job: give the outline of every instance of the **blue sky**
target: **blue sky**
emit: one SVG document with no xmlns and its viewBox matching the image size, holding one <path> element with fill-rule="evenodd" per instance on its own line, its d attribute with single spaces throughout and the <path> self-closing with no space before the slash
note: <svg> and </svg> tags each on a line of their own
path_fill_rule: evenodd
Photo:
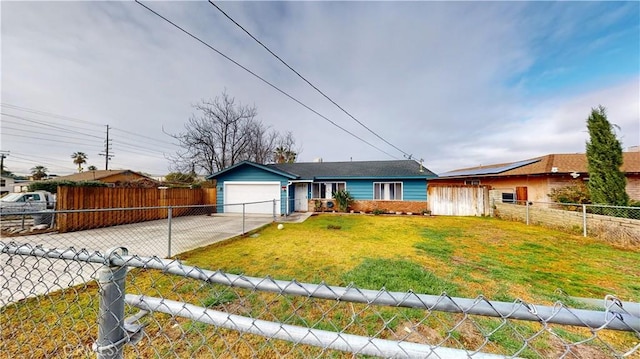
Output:
<svg viewBox="0 0 640 359">
<path fill-rule="evenodd" d="M 592 107 L 607 106 L 610 121 L 621 127 L 618 134 L 625 148 L 640 145 L 640 2 L 219 2 L 219 6 L 356 118 L 404 152 L 425 160 L 425 166 L 437 173 L 476 165 L 517 161 L 546 154 L 585 152 L 586 120 Z M 153 8 L 351 132 L 373 144 L 374 148 L 356 139 L 262 83 L 133 2 L 1 2 L 0 6 L 2 35 L 1 54 L 2 85 L 1 150 L 12 152 L 4 164 L 15 173 L 27 173 L 34 165 L 45 165 L 53 173 L 63 174 L 75 171 L 69 155 L 80 150 L 90 155 L 88 163 L 103 168 L 102 141 L 107 123 L 112 129 L 114 159 L 110 168 L 126 168 L 159 175 L 170 171 L 165 156 L 177 150 L 165 132 L 177 133 L 193 113 L 192 105 L 204 98 L 212 98 L 226 91 L 241 103 L 257 106 L 258 119 L 278 132 L 292 131 L 304 162 L 320 157 L 327 161 L 403 159 L 403 154 L 372 135 L 290 72 L 207 2 L 144 2 Z"/>
</svg>

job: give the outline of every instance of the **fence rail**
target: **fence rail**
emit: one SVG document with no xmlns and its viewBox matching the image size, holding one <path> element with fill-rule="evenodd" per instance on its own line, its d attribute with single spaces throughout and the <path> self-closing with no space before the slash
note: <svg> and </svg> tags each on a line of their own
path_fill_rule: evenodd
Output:
<svg viewBox="0 0 640 359">
<path fill-rule="evenodd" d="M 93 351 L 98 358 L 186 356 L 272 357 L 277 356 L 313 357 L 345 353 L 391 357 L 482 358 L 505 357 L 545 357 L 576 355 L 625 357 L 640 354 L 640 315 L 627 307 L 638 307 L 640 303 L 623 303 L 612 296 L 606 296 L 602 310 L 570 308 L 559 302 L 552 306 L 527 303 L 522 301 L 508 302 L 491 301 L 483 297 L 467 298 L 382 290 L 375 290 L 278 280 L 268 277 L 254 277 L 193 267 L 176 260 L 130 255 L 124 247 L 114 248 L 106 252 L 72 248 L 50 249 L 40 246 L 0 242 L 0 286 L 5 291 L 23 290 L 10 284 L 13 273 L 28 264 L 31 271 L 30 280 L 62 290 L 0 307 L 0 322 L 13 330 L 0 330 L 0 356 L 17 357 L 30 350 L 36 356 L 65 355 L 87 355 Z M 43 281 L 44 272 L 52 270 L 54 261 L 90 267 L 95 281 L 65 288 L 58 277 L 54 282 Z"/>
<path fill-rule="evenodd" d="M 605 205 L 561 203 L 549 202 L 515 201 L 509 203 L 497 202 L 493 204 L 495 215 L 501 218 L 514 220 L 526 223 L 563 229 L 579 233 L 585 237 L 589 236 L 598 237 L 620 244 L 633 247 L 640 246 L 640 207 L 609 206 Z"/>
</svg>

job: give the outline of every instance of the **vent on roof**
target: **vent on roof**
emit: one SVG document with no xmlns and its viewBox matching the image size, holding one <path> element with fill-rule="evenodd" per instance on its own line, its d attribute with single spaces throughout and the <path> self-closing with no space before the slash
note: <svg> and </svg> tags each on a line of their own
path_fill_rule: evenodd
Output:
<svg viewBox="0 0 640 359">
<path fill-rule="evenodd" d="M 552 167 L 551 170 L 552 173 L 557 173 L 558 171 L 558 167 Z"/>
<path fill-rule="evenodd" d="M 320 157 L 313 159 L 313 162 L 318 163 L 322 163 L 323 161 L 324 160 Z"/>
</svg>

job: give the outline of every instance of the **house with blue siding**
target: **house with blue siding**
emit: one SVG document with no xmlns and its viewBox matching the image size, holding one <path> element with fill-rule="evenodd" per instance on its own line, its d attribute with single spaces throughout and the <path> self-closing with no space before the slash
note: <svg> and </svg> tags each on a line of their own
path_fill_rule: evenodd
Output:
<svg viewBox="0 0 640 359">
<path fill-rule="evenodd" d="M 259 213 L 283 215 L 295 212 L 338 210 L 332 193 L 343 189 L 349 192 L 354 200 L 350 209 L 357 212 L 370 212 L 375 211 L 419 213 L 427 208 L 427 181 L 438 176 L 414 160 L 392 160 L 388 161 L 311 162 L 305 163 L 281 163 L 264 165 L 249 161 L 243 161 L 211 175 L 207 179 L 216 181 L 218 212 Z"/>
</svg>

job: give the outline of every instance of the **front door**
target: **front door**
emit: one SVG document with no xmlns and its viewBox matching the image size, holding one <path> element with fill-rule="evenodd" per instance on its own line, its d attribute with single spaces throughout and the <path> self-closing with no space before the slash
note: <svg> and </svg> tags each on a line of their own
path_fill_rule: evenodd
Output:
<svg viewBox="0 0 640 359">
<path fill-rule="evenodd" d="M 295 200 L 294 209 L 295 211 L 306 212 L 308 211 L 308 183 L 297 183 L 295 186 Z"/>
</svg>

